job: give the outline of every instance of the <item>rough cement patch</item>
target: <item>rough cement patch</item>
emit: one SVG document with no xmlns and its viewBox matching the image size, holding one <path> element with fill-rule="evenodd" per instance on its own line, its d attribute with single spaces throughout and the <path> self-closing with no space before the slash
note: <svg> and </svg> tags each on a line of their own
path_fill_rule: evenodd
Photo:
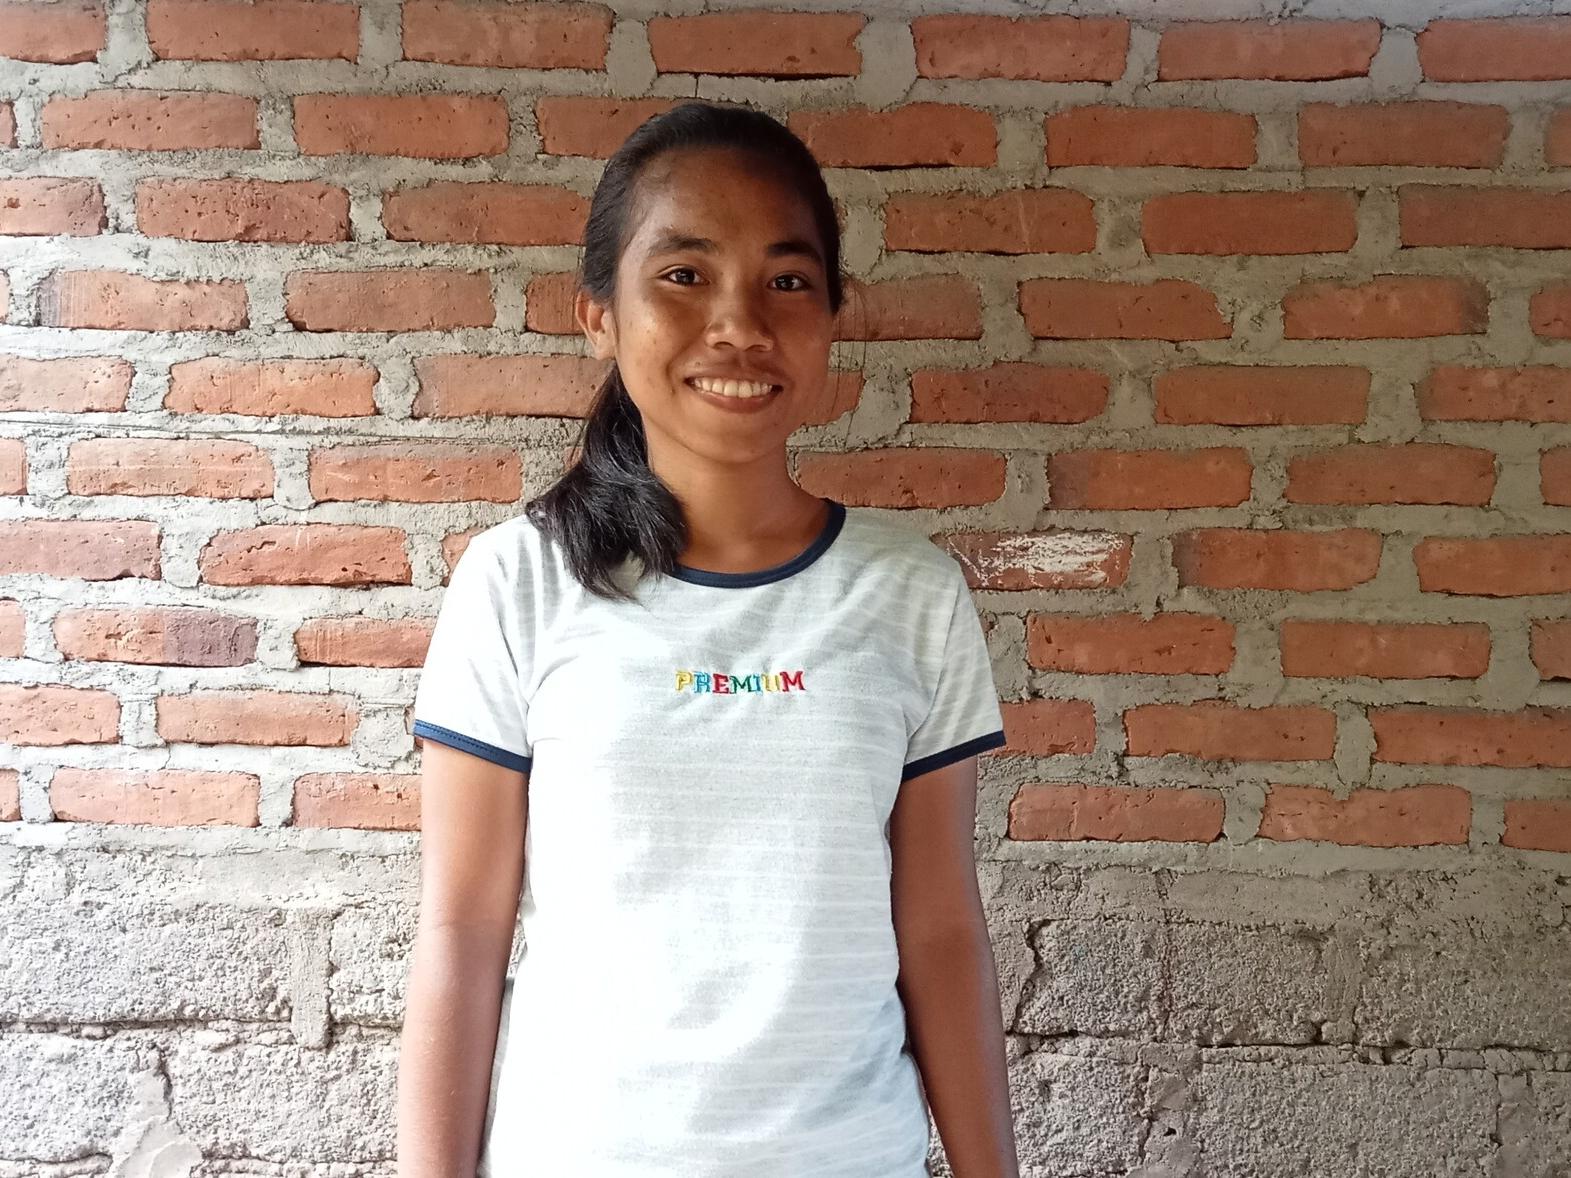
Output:
<svg viewBox="0 0 1571 1178">
<path fill-rule="evenodd" d="M 1398 1067 L 1207 1063 L 1188 1079 L 1192 1108 L 1186 1119 L 1187 1134 L 1201 1143 L 1196 1173 L 1212 1178 L 1259 1178 L 1263 1175 L 1308 1175 L 1344 1178 L 1476 1178 L 1487 1173 L 1494 1149 L 1494 1079 L 1486 1073 Z"/>
<path fill-rule="evenodd" d="M 280 913 L 209 905 L 179 908 L 154 903 L 88 904 L 49 903 L 44 897 L 14 897 L 7 906 L 5 928 L 0 934 L 0 1018 L 26 1021 L 97 1022 L 130 1020 L 172 1022 L 212 1017 L 267 1021 L 288 1018 L 288 949 Z"/>
<path fill-rule="evenodd" d="M 281 1162 L 364 1161 L 391 1158 L 394 1146 L 394 1101 L 397 1053 L 395 1042 L 337 1043 L 326 1051 L 284 1044 L 180 1042 L 167 1056 L 174 1119 L 206 1155 L 253 1157 Z"/>
<path fill-rule="evenodd" d="M 0 1157 L 58 1163 L 110 1154 L 134 1097 L 133 1075 L 152 1066 L 153 1057 L 131 1045 L 109 1041 L 96 1041 L 49 1033 L 0 1033 Z"/>
<path fill-rule="evenodd" d="M 1470 936 L 1429 937 L 1422 943 L 1384 943 L 1368 960 L 1356 1017 L 1360 1042 L 1477 1049 L 1500 1046 L 1547 1051 L 1571 1051 L 1571 930 L 1538 935 L 1502 934 L 1485 926 Z"/>
<path fill-rule="evenodd" d="M 1142 1069 L 1124 1063 L 1035 1051 L 1011 1064 L 1011 1087 L 1022 1178 L 1058 1178 L 1062 1175 L 1112 1175 L 1126 1172 L 1138 1162 L 1143 1123 L 1139 1115 Z"/>
</svg>

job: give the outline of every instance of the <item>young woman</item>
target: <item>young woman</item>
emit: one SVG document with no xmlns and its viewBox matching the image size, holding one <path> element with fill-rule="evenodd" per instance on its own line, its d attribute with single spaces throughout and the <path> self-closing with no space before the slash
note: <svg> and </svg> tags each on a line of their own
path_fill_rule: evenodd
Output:
<svg viewBox="0 0 1571 1178">
<path fill-rule="evenodd" d="M 823 397 L 842 290 L 836 213 L 812 153 L 778 121 L 756 110 L 691 102 L 644 122 L 606 164 L 589 212 L 575 314 L 597 357 L 614 361 L 586 420 L 576 464 L 519 516 L 476 533 L 451 573 L 416 694 L 414 734 L 423 741 L 422 890 L 403 1029 L 398 1101 L 400 1178 L 597 1178 L 603 1176 L 912 1178 L 925 1174 L 930 1107 L 956 1178 L 995 1178 L 1017 1174 L 996 978 L 973 861 L 977 754 L 1005 743 L 982 629 L 958 564 L 908 525 L 802 491 L 788 473 L 787 439 Z M 512 982 L 505 980 L 517 919 L 524 947 Z"/>
</svg>

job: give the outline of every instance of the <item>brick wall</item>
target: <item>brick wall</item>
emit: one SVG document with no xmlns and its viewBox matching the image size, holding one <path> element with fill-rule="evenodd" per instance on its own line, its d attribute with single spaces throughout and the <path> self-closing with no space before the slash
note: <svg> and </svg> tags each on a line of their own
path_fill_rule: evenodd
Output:
<svg viewBox="0 0 1571 1178">
<path fill-rule="evenodd" d="M 977 849 L 999 962 L 1026 1172 L 1035 1175 L 1544 1175 L 1571 1173 L 1571 19 L 1544 4 L 1311 3 L 1273 24 L 1261 3 L 1076 4 L 1077 17 L 876 4 L 869 13 L 742 10 L 674 16 L 648 4 L 283 0 L 0 1 L 0 1135 L 0 1178 L 109 1172 L 390 1174 L 396 1038 L 417 878 L 418 757 L 409 734 L 412 693 L 447 574 L 473 531 L 511 516 L 556 478 L 599 376 L 568 316 L 575 246 L 602 161 L 640 120 L 688 96 L 752 102 L 788 121 L 827 168 L 856 285 L 832 394 L 792 441 L 796 476 L 810 491 L 901 514 L 962 562 L 988 629 L 1010 744 L 983 760 Z"/>
</svg>

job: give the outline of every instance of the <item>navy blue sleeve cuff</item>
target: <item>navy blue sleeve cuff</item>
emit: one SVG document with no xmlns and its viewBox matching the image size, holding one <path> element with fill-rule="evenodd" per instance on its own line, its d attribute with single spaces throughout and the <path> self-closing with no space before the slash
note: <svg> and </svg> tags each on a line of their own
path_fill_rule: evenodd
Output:
<svg viewBox="0 0 1571 1178">
<path fill-rule="evenodd" d="M 533 757 L 521 755 L 475 739 L 452 730 L 417 719 L 412 728 L 413 736 L 458 749 L 504 767 L 529 773 Z"/>
<path fill-rule="evenodd" d="M 941 768 L 971 756 L 1003 746 L 1006 742 L 1005 732 L 1000 729 L 944 750 L 922 757 L 904 766 L 901 781 Z"/>
</svg>

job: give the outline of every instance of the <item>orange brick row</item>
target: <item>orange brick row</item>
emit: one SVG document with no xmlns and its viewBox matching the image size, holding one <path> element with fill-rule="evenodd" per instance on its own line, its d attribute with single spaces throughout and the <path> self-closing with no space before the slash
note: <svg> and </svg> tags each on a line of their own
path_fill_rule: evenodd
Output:
<svg viewBox="0 0 1571 1178">
<path fill-rule="evenodd" d="M 1379 103 L 1307 103 L 1296 112 L 1298 162 L 1305 168 L 1348 167 L 1496 168 L 1502 163 L 1512 115 L 1505 106 L 1444 100 L 1411 100 Z M 292 135 L 302 156 L 361 154 L 437 159 L 477 158 L 502 154 L 514 143 L 508 103 L 502 94 L 315 93 L 292 96 Z M 55 150 L 261 152 L 257 98 L 208 90 L 101 90 L 47 99 L 40 111 L 39 146 Z M 1051 167 L 1247 169 L 1257 164 L 1258 121 L 1253 114 L 1176 106 L 1164 108 L 1092 104 L 1043 115 L 1044 163 Z M 984 167 L 996 164 L 997 130 L 992 113 L 959 104 L 919 101 L 885 109 L 849 106 L 791 111 L 786 120 L 826 167 Z M 537 98 L 531 108 L 544 155 L 606 158 L 638 123 L 675 105 L 681 99 L 556 95 Z M 1515 210 L 1529 230 L 1535 195 L 1554 212 L 1553 193 L 1490 188 L 1461 191 L 1466 200 Z M 1542 141 L 1545 164 L 1554 167 L 1571 164 L 1571 106 L 1551 110 Z M 1420 244 L 1426 212 L 1424 185 L 1400 187 L 1404 216 L 1420 226 L 1410 244 Z M 15 112 L 9 102 L 0 107 L 0 144 L 16 145 Z M 1270 202 L 1234 202 L 1265 219 Z M 1317 214 L 1328 205 L 1323 201 L 1305 206 Z"/>
<path fill-rule="evenodd" d="M 1117 17 L 934 15 L 910 21 L 918 75 L 931 78 L 999 78 L 1058 82 L 1119 80 L 1127 70 L 1131 21 Z M 499 0 L 405 0 L 401 8 L 403 55 L 409 60 L 499 68 L 604 70 L 614 21 L 610 8 L 594 3 L 504 3 Z M 850 12 L 803 13 L 755 11 L 650 18 L 645 25 L 657 73 L 713 72 L 799 78 L 854 76 L 864 64 L 854 43 L 865 19 Z M 1373 19 L 1268 21 L 1257 20 L 1170 23 L 1159 32 L 1157 74 L 1158 81 L 1229 79 L 1300 81 L 1367 76 L 1383 34 Z M 165 60 L 238 61 L 359 59 L 361 5 L 327 0 L 149 0 L 146 6 L 146 36 L 154 58 Z M 1416 35 L 1419 65 L 1426 79 L 1438 81 L 1553 80 L 1571 77 L 1571 18 L 1550 16 L 1478 20 L 1437 18 Z M 107 44 L 104 5 L 98 0 L 62 0 L 54 5 L 8 0 L 0 5 L 0 57 L 59 64 L 94 60 Z"/>
</svg>

